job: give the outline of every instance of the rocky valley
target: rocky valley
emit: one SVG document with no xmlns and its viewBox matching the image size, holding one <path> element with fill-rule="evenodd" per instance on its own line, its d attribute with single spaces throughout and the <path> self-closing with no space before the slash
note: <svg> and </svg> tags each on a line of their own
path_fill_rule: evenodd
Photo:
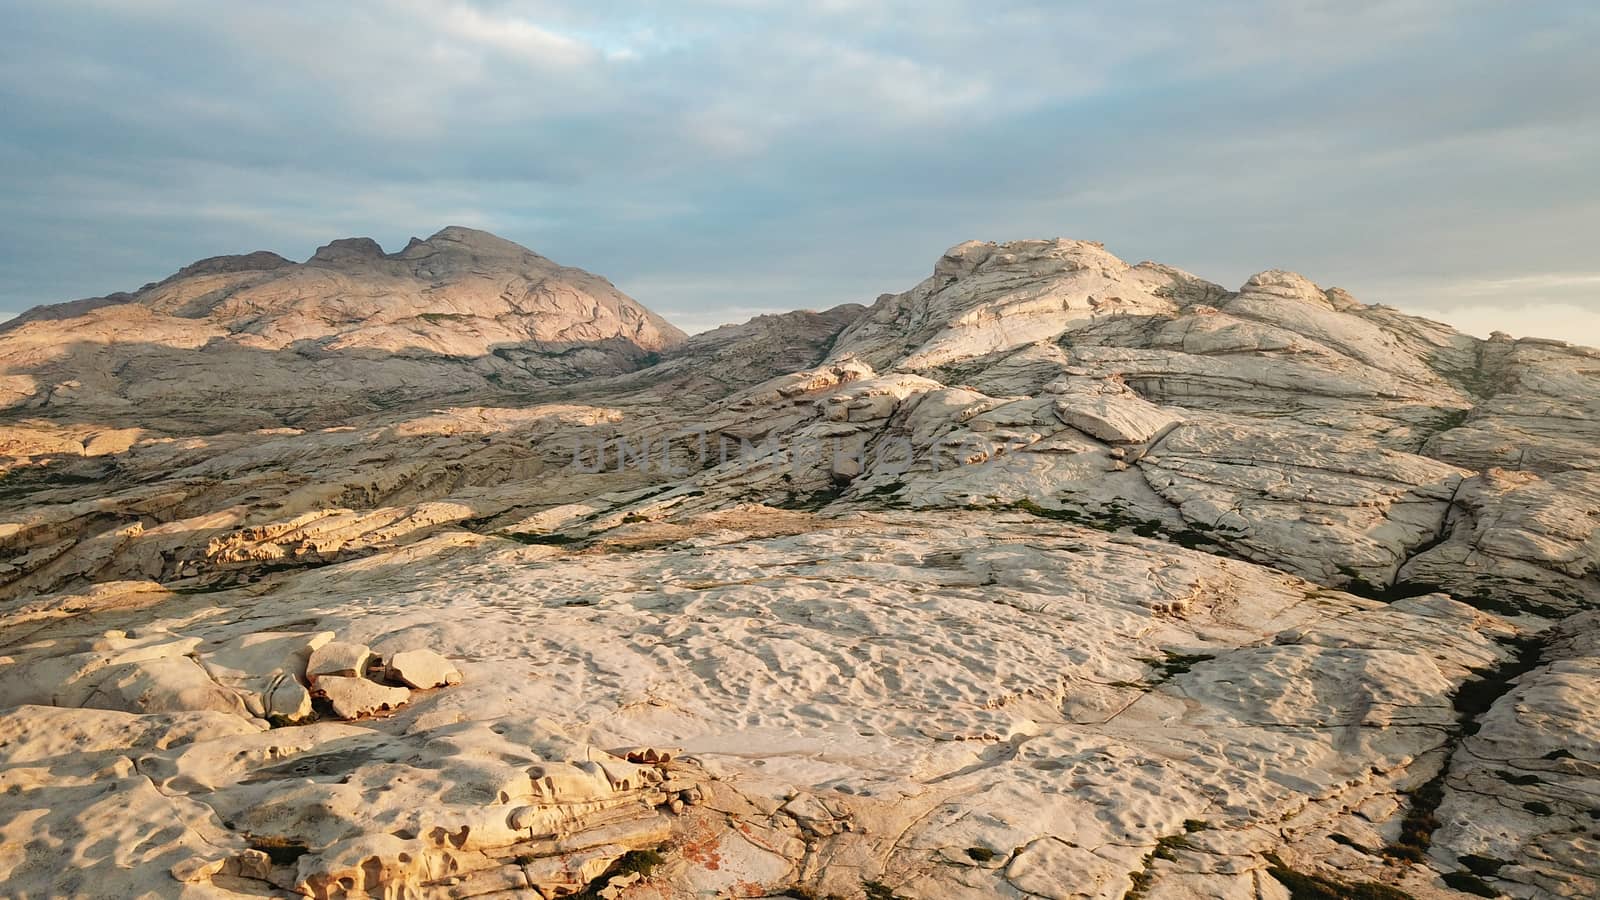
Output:
<svg viewBox="0 0 1600 900">
<path fill-rule="evenodd" d="M 135 292 L 38 308 L 0 326 L 0 895 L 9 897 L 1078 898 L 1596 898 L 1600 882 L 1600 351 L 1551 340 L 1473 337 L 1274 269 L 1233 289 L 1158 263 L 1128 264 L 1090 241 L 1044 240 L 951 247 L 921 283 L 871 303 L 765 317 L 688 337 L 605 280 L 477 230 L 452 227 L 391 254 L 366 238 L 334 241 L 300 264 L 267 252 L 202 260 Z"/>
</svg>

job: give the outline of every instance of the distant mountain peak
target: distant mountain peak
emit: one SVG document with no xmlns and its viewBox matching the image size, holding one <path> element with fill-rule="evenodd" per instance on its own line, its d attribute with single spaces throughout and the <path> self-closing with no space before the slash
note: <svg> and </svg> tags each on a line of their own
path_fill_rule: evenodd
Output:
<svg viewBox="0 0 1600 900">
<path fill-rule="evenodd" d="M 0 366 L 34 386 L 12 402 L 117 404 L 151 388 L 135 380 L 168 381 L 177 407 L 183 387 L 176 375 L 218 367 L 215 380 L 252 404 L 312 406 L 345 395 L 381 394 L 412 398 L 495 388 L 499 384 L 534 385 L 631 372 L 684 341 L 687 335 L 597 275 L 559 264 L 489 232 L 452 225 L 391 255 L 369 237 L 340 238 L 323 245 L 303 264 L 269 251 L 206 258 L 133 292 L 35 308 L 0 327 Z M 361 374 L 339 385 L 328 382 L 325 369 L 335 360 L 360 361 Z M 66 393 L 54 390 L 60 384 L 85 385 Z M 324 371 L 301 373 L 313 359 Z"/>
</svg>

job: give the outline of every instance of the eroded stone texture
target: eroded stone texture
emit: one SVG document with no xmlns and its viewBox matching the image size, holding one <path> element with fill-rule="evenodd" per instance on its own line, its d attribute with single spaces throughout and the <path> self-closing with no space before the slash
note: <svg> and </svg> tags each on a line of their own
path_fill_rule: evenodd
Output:
<svg viewBox="0 0 1600 900">
<path fill-rule="evenodd" d="M 393 255 L 364 240 L 333 242 L 303 265 L 260 254 L 203 261 L 140 293 L 36 312 L 0 333 L 0 374 L 11 397 L 0 454 L 0 894 L 23 896 L 565 896 L 1071 897 L 1286 898 L 1294 882 L 1349 896 L 1374 883 L 1422 900 L 1486 892 L 1521 898 L 1594 897 L 1600 818 L 1596 752 L 1600 502 L 1595 480 L 1596 351 L 1544 341 L 1479 340 L 1274 269 L 1231 291 L 1166 266 L 1121 262 L 1099 245 L 1068 240 L 952 247 L 922 284 L 863 306 L 762 318 L 685 340 L 602 282 L 480 233 L 450 229 Z M 275 395 L 257 414 L 214 398 L 242 366 Z"/>
</svg>

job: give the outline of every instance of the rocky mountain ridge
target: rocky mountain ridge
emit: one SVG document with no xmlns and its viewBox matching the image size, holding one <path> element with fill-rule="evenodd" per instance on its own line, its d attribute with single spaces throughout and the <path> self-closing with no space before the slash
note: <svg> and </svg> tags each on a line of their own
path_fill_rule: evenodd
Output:
<svg viewBox="0 0 1600 900">
<path fill-rule="evenodd" d="M 1600 743 L 1595 642 L 1600 601 L 1600 352 L 1546 340 L 1477 339 L 1273 269 L 1231 291 L 1165 265 L 1124 263 L 1097 244 L 1066 240 L 957 245 L 921 284 L 866 306 L 767 317 L 683 339 L 594 280 L 477 233 L 422 241 L 393 256 L 366 242 L 335 242 L 301 265 L 255 256 L 204 261 L 129 299 L 38 314 L 0 335 L 12 403 L 0 416 L 0 680 L 13 687 L 0 719 L 1 836 L 0 885 L 16 896 L 496 895 L 923 897 L 1590 897 L 1600 891 Z M 463 682 L 356 721 L 267 722 L 261 686 L 314 688 L 299 653 L 334 633 L 380 654 L 423 647 L 448 657 Z M 444 320 L 416 354 L 412 322 L 445 294 L 506 332 Z M 50 335 L 103 335 L 94 356 L 48 356 Z M 218 391 L 249 370 L 285 400 Z M 421 372 L 451 377 L 371 402 Z M 548 363 L 564 338 L 584 343 L 575 363 Z M 100 837 L 108 803 L 125 810 L 113 838 Z M 508 337 L 524 356 L 475 355 Z M 447 291 L 380 288 L 439 278 Z M 152 323 L 131 346 L 114 330 Z M 217 328 L 196 350 L 189 327 Z"/>
<path fill-rule="evenodd" d="M 490 394 L 496 387 L 523 388 L 631 371 L 684 340 L 683 333 L 594 274 L 565 267 L 485 232 L 451 226 L 392 255 L 367 238 L 336 239 L 299 265 L 267 251 L 201 260 L 137 292 L 31 310 L 0 327 L 0 407 L 80 407 L 85 415 L 125 415 L 134 408 L 142 422 L 168 416 L 180 420 L 198 397 L 254 411 L 236 423 L 281 424 L 332 410 L 339 415 L 455 394 Z"/>
</svg>

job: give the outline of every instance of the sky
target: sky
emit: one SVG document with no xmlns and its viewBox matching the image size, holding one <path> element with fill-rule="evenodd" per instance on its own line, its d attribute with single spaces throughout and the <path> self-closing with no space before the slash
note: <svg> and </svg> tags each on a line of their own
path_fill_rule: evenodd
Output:
<svg viewBox="0 0 1600 900">
<path fill-rule="evenodd" d="M 391 251 L 451 223 L 488 229 L 563 263 L 596 272 L 690 332 L 768 312 L 870 301 L 924 279 L 944 249 L 965 240 L 1064 237 L 1098 240 L 1126 260 L 1157 259 L 1234 288 L 1255 271 L 1277 267 L 1483 335 L 1494 329 L 1600 345 L 1600 15 L 1594 1 L 1389 0 L 1030 2 L 794 0 L 385 0 L 246 2 L 6 0 L 0 43 L 0 317 L 35 305 L 135 288 L 202 257 L 267 248 L 300 260 L 334 237 L 371 236 Z"/>
</svg>

